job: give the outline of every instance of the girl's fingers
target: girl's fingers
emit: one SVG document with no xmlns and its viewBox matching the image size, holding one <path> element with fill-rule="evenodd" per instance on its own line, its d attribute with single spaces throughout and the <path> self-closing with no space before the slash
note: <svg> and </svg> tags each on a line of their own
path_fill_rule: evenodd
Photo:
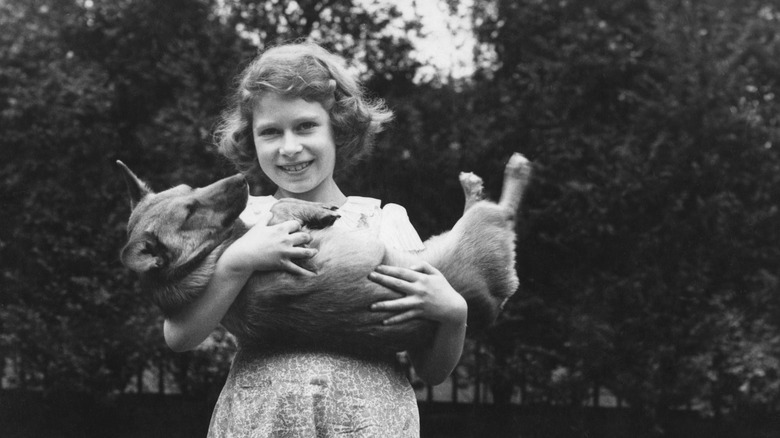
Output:
<svg viewBox="0 0 780 438">
<path fill-rule="evenodd" d="M 310 243 L 313 240 L 310 234 L 306 232 L 295 232 L 290 234 L 292 241 L 292 246 L 298 246 Z"/>
<path fill-rule="evenodd" d="M 278 227 L 289 234 L 299 231 L 302 227 L 301 223 L 295 220 L 290 220 L 274 225 Z"/>
<path fill-rule="evenodd" d="M 420 280 L 420 273 L 410 269 L 405 268 L 386 265 L 378 265 L 375 271 L 380 274 L 386 276 L 394 277 L 398 279 L 404 280 L 407 282 L 412 282 Z"/>
<path fill-rule="evenodd" d="M 419 303 L 419 299 L 413 296 L 407 296 L 400 298 L 391 300 L 383 301 L 378 302 L 371 305 L 370 309 L 373 311 L 400 311 L 409 309 L 414 307 Z"/>
<path fill-rule="evenodd" d="M 294 263 L 289 260 L 282 260 L 281 262 L 284 269 L 285 270 L 291 273 L 304 276 L 315 276 L 316 274 L 301 267 Z"/>
<path fill-rule="evenodd" d="M 431 275 L 440 275 L 440 271 L 433 266 L 429 263 L 422 260 L 421 262 L 410 267 L 411 270 L 421 273 Z"/>
<path fill-rule="evenodd" d="M 408 294 L 412 292 L 412 285 L 410 281 L 383 274 L 377 271 L 369 273 L 368 279 L 386 287 L 405 294 Z"/>
<path fill-rule="evenodd" d="M 294 247 L 289 250 L 288 254 L 290 259 L 300 259 L 311 258 L 315 256 L 318 252 L 318 250 L 314 248 L 298 247 Z"/>
<path fill-rule="evenodd" d="M 395 315 L 383 321 L 383 325 L 392 325 L 404 322 L 413 319 L 417 318 L 421 315 L 421 311 L 417 309 L 413 309 L 406 312 L 402 313 L 398 315 Z"/>
</svg>

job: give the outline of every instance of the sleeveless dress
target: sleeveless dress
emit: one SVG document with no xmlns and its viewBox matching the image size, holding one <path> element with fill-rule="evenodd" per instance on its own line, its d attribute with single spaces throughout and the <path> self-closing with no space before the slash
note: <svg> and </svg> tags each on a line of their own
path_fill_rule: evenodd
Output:
<svg viewBox="0 0 780 438">
<path fill-rule="evenodd" d="M 298 351 L 281 348 L 263 349 L 240 345 L 229 374 L 213 412 L 208 434 L 208 438 L 248 438 L 361 437 L 419 438 L 419 416 L 415 394 L 403 369 L 394 355 L 382 359 L 353 357 L 326 351 Z M 370 228 L 389 247 L 412 251 L 424 249 L 423 244 L 407 217 L 405 208 L 391 203 L 380 209 L 378 199 L 351 196 L 339 210 L 340 217 L 332 226 L 351 228 Z M 254 224 L 260 214 L 265 213 L 276 200 L 271 196 L 252 197 L 240 218 L 248 224 Z"/>
</svg>

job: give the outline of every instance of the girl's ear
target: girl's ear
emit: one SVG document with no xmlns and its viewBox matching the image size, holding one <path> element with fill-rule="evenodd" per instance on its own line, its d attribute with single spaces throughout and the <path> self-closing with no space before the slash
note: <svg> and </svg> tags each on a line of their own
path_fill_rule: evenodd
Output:
<svg viewBox="0 0 780 438">
<path fill-rule="evenodd" d="M 121 161 L 117 159 L 117 163 L 123 171 L 123 175 L 127 186 L 131 204 L 131 209 L 135 209 L 136 205 L 146 196 L 153 193 L 149 187 L 142 181 Z"/>
</svg>

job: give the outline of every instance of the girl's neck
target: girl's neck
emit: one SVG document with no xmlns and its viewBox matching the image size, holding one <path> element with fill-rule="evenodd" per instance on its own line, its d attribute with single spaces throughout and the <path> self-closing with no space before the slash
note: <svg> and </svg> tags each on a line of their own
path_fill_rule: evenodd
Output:
<svg viewBox="0 0 780 438">
<path fill-rule="evenodd" d="M 340 207 L 346 202 L 347 198 L 333 180 L 325 182 L 313 190 L 303 193 L 295 193 L 289 192 L 279 187 L 273 196 L 277 199 L 286 198 L 292 198 L 306 201 L 315 202 L 338 206 Z"/>
</svg>

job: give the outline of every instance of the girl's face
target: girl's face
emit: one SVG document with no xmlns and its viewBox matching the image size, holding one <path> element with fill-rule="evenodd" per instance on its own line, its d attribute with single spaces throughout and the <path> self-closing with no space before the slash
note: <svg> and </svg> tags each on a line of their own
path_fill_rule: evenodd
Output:
<svg viewBox="0 0 780 438">
<path fill-rule="evenodd" d="M 252 125 L 254 142 L 259 163 L 263 171 L 278 187 L 276 198 L 289 197 L 318 202 L 339 203 L 344 201 L 343 196 L 333 180 L 333 175 L 336 157 L 336 150 L 329 115 L 320 103 L 307 101 L 300 98 L 283 96 L 272 92 L 267 92 L 254 104 Z"/>
</svg>

